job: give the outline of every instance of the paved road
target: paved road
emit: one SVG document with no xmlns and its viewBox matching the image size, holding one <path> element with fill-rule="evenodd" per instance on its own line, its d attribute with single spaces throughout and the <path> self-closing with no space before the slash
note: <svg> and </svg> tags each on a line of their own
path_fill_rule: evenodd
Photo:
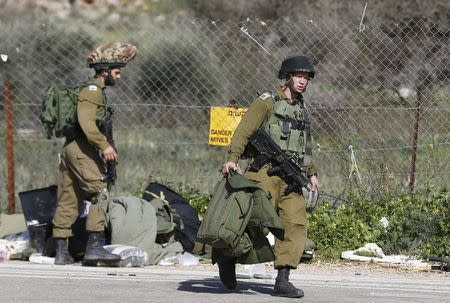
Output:
<svg viewBox="0 0 450 303">
<path fill-rule="evenodd" d="M 129 268 L 83 267 L 78 265 L 64 266 L 33 264 L 26 262 L 9 262 L 0 264 L 0 302 L 81 302 L 85 303 L 120 302 L 174 302 L 193 303 L 204 302 L 213 303 L 291 302 L 298 299 L 277 298 L 270 296 L 274 281 L 273 279 L 243 279 L 238 281 L 238 288 L 234 291 L 227 291 L 222 285 L 213 267 L 207 270 L 199 270 L 195 267 L 191 268 L 161 267 Z M 301 302 L 381 302 L 385 303 L 414 302 L 450 302 L 450 275 L 446 273 L 423 277 L 395 275 L 386 277 L 332 272 L 315 274 L 311 272 L 291 275 L 291 281 L 304 290 L 306 295 Z"/>
</svg>

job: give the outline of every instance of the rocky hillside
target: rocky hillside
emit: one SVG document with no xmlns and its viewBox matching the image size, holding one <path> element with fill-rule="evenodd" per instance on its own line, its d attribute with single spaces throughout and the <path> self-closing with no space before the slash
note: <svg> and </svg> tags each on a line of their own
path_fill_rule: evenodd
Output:
<svg viewBox="0 0 450 303">
<path fill-rule="evenodd" d="M 227 19 L 240 20 L 248 18 L 277 19 L 289 17 L 294 18 L 306 18 L 314 20 L 334 19 L 355 22 L 360 22 L 366 3 L 367 5 L 364 16 L 365 22 L 396 21 L 406 18 L 421 18 L 448 24 L 450 17 L 450 3 L 445 0 L 350 0 L 346 1 L 334 0 L 194 0 L 0 0 L 0 17 L 2 21 L 14 21 L 19 17 L 30 17 L 43 16 L 50 19 L 58 18 L 59 19 L 76 18 L 84 20 L 96 20 L 103 19 L 106 23 L 114 25 L 127 17 L 141 15 L 159 16 L 178 15 L 188 15 L 198 17 L 206 17 L 212 19 Z"/>
</svg>

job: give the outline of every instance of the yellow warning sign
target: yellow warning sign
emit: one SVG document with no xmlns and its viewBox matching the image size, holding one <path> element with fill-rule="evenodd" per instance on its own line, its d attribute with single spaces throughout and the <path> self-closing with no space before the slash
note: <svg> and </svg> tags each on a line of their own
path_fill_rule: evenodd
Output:
<svg viewBox="0 0 450 303">
<path fill-rule="evenodd" d="M 247 108 L 220 107 L 216 106 L 212 106 L 210 114 L 210 122 L 209 143 L 210 145 L 225 146 L 229 146 L 231 142 L 231 139 L 237 126 L 241 120 L 247 109 Z"/>
</svg>

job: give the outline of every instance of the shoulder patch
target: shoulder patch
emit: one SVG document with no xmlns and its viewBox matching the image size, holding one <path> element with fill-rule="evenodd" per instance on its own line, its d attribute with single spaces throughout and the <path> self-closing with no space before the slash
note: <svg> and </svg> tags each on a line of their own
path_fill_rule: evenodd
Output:
<svg viewBox="0 0 450 303">
<path fill-rule="evenodd" d="M 95 85 L 89 85 L 89 91 L 97 91 L 97 86 Z"/>
<path fill-rule="evenodd" d="M 264 93 L 258 97 L 261 98 L 259 99 L 265 100 L 270 97 L 271 97 L 271 94 L 267 92 L 265 93 Z"/>
</svg>

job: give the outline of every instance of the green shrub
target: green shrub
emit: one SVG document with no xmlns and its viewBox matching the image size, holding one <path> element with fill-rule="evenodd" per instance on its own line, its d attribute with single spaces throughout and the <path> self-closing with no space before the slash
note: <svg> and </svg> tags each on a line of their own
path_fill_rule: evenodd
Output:
<svg viewBox="0 0 450 303">
<path fill-rule="evenodd" d="M 200 218 L 200 220 L 202 219 L 206 211 L 209 202 L 211 198 L 210 195 L 205 194 L 201 193 L 198 189 L 190 188 L 186 188 L 180 192 L 180 196 L 181 194 L 189 203 L 192 206 L 196 209 Z"/>
<path fill-rule="evenodd" d="M 392 196 L 377 200 L 370 200 L 362 199 L 354 195 L 349 196 L 347 202 L 342 207 L 332 208 L 328 202 L 323 203 L 315 213 L 310 216 L 309 223 L 309 237 L 316 242 L 318 252 L 325 258 L 337 258 L 342 251 L 356 249 L 371 241 L 378 244 L 386 254 L 403 254 L 422 257 L 430 255 L 450 256 L 450 193 L 447 188 L 432 187 L 425 193 L 404 194 L 399 196 Z M 379 220 L 385 217 L 390 225 L 385 229 Z"/>
<path fill-rule="evenodd" d="M 391 215 L 387 218 L 391 223 L 390 227 L 387 233 L 383 233 L 380 238 L 380 246 L 384 246 L 385 253 L 408 253 L 411 255 L 425 256 L 430 255 L 450 255 L 450 192 L 444 188 L 431 188 L 429 192 L 423 194 L 417 193 L 411 196 L 405 195 L 390 200 L 387 211 Z"/>
</svg>

